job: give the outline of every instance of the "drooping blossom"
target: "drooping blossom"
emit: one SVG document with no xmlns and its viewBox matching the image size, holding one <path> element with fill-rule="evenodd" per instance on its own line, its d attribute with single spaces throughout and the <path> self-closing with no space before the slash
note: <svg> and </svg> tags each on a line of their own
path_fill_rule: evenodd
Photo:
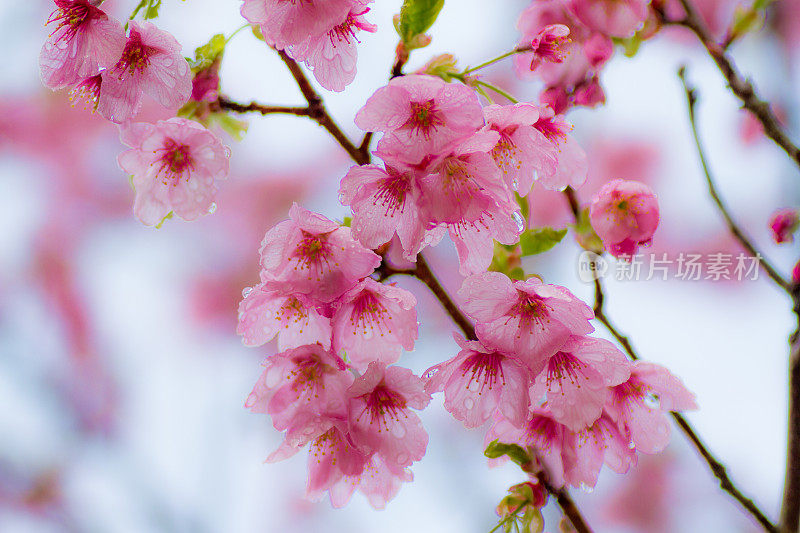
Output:
<svg viewBox="0 0 800 533">
<path fill-rule="evenodd" d="M 613 388 L 606 410 L 625 433 L 626 438 L 641 452 L 649 454 L 657 453 L 664 449 L 669 442 L 670 432 L 670 424 L 665 415 L 669 411 L 693 410 L 697 408 L 694 395 L 686 389 L 682 382 L 663 367 L 649 362 L 638 361 L 632 364 L 630 379 Z"/>
<path fill-rule="evenodd" d="M 424 409 L 430 401 L 430 395 L 425 392 L 423 381 L 408 369 L 394 366 L 387 367 L 384 363 L 371 362 L 364 374 L 355 381 L 348 391 L 350 431 L 354 441 L 362 450 L 378 454 L 393 473 L 401 471 L 423 457 L 428 443 L 428 437 L 419 418 L 410 408 Z"/>
<path fill-rule="evenodd" d="M 269 357 L 264 363 L 265 368 L 247 399 L 245 407 L 256 413 L 271 414 L 274 429 L 287 431 L 284 442 L 270 457 L 271 461 L 284 459 L 292 455 L 309 442 L 330 429 L 337 422 L 347 420 L 347 390 L 353 382 L 353 375 L 347 370 L 343 361 L 316 343 L 291 349 Z"/>
<path fill-rule="evenodd" d="M 332 331 L 330 318 L 321 313 L 316 304 L 305 295 L 283 292 L 279 284 L 266 282 L 249 289 L 239 306 L 237 334 L 242 335 L 244 344 L 248 346 L 259 346 L 278 336 L 278 349 L 282 351 L 308 344 L 319 343 L 326 349 L 330 349 Z"/>
<path fill-rule="evenodd" d="M 543 167 L 536 182 L 548 189 L 555 190 L 561 190 L 568 186 L 577 189 L 585 182 L 588 171 L 588 164 L 585 152 L 569 133 L 573 126 L 565 120 L 564 115 L 556 115 L 549 106 L 541 106 L 539 110 L 539 117 L 534 126 L 555 147 L 557 164 L 554 170 L 549 167 Z"/>
<path fill-rule="evenodd" d="M 384 132 L 384 136 L 379 144 L 381 150 L 403 155 L 409 163 L 419 162 L 426 155 L 440 152 L 450 145 L 470 135 L 483 125 L 483 114 L 477 94 L 470 88 L 460 84 L 448 84 L 438 77 L 423 75 L 407 75 L 392 79 L 387 86 L 378 89 L 356 115 L 355 122 L 362 130 Z"/>
<path fill-rule="evenodd" d="M 321 215 L 305 209 L 294 203 L 289 212 L 289 218 L 270 229 L 265 236 L 260 249 L 262 273 L 262 278 L 281 283 L 284 290 L 308 295 L 323 302 L 330 302 L 348 290 L 359 280 L 369 275 L 380 263 L 380 257 L 353 239 L 349 228 L 338 224 Z"/>
<path fill-rule="evenodd" d="M 573 336 L 562 346 L 556 354 L 549 358 L 542 372 L 536 377 L 530 390 L 531 400 L 536 404 L 546 396 L 549 408 L 554 418 L 576 432 L 593 424 L 600 416 L 610 393 L 609 387 L 619 385 L 630 377 L 630 365 L 624 355 L 609 341 L 587 337 Z"/>
<path fill-rule="evenodd" d="M 188 63 L 181 53 L 181 46 L 173 36 L 148 22 L 130 21 L 129 34 L 120 59 L 115 65 L 102 73 L 103 79 L 100 91 L 98 111 L 110 121 L 120 123 L 130 119 L 136 115 L 140 108 L 145 94 L 151 97 L 164 107 L 170 109 L 177 109 L 188 101 L 192 92 L 192 77 Z"/>
<path fill-rule="evenodd" d="M 333 427 L 313 441 L 310 448 L 308 464 L 309 474 L 307 489 L 307 498 L 318 501 L 328 491 L 332 507 L 344 507 L 356 490 L 366 495 L 371 506 L 381 510 L 398 492 L 402 482 L 412 481 L 413 476 L 407 469 L 391 470 L 379 455 L 364 453 L 353 444 L 348 435 L 336 426 Z"/>
<path fill-rule="evenodd" d="M 625 38 L 630 37 L 643 26 L 648 14 L 649 0 L 570 0 L 570 7 L 577 17 L 591 29 L 611 37 Z"/>
<path fill-rule="evenodd" d="M 335 304 L 336 310 L 332 317 L 334 353 L 346 354 L 347 360 L 359 370 L 366 369 L 371 361 L 380 361 L 390 365 L 400 358 L 403 350 L 412 351 L 418 335 L 418 329 L 416 309 L 416 299 L 410 292 L 390 284 L 380 283 L 370 278 L 365 278 L 338 299 Z"/>
<path fill-rule="evenodd" d="M 460 273 L 468 275 L 485 270 L 491 262 L 495 240 L 504 244 L 516 244 L 521 229 L 515 219 L 518 214 L 518 208 L 503 180 L 499 169 L 489 154 L 500 138 L 496 131 L 483 131 L 473 135 L 456 145 L 450 153 L 433 161 L 427 168 L 427 175 L 419 181 L 429 224 L 446 225 L 459 257 Z"/>
<path fill-rule="evenodd" d="M 156 124 L 140 123 L 131 124 L 120 129 L 120 141 L 132 148 L 119 155 L 118 162 L 123 171 L 131 175 L 135 192 L 134 213 L 145 225 L 156 225 L 171 212 L 185 220 L 193 220 L 210 211 L 217 191 L 217 182 L 228 176 L 230 151 L 220 142 L 219 138 L 197 122 L 181 118 L 173 118 Z"/>
<path fill-rule="evenodd" d="M 590 427 L 586 427 L 573 435 L 568 435 L 575 441 L 575 458 L 571 468 L 566 473 L 566 478 L 568 483 L 574 486 L 585 486 L 592 487 L 596 485 L 599 473 L 604 463 L 617 473 L 624 474 L 633 466 L 637 464 L 636 450 L 629 447 L 627 438 L 620 431 L 617 424 L 604 412 Z"/>
<path fill-rule="evenodd" d="M 244 0 L 241 9 L 241 15 L 251 23 L 258 24 L 267 43 L 278 49 L 284 49 L 290 46 L 299 44 L 311 36 L 321 36 L 344 21 L 356 0 L 309 0 L 297 1 L 275 0 Z"/>
<path fill-rule="evenodd" d="M 461 348 L 460 352 L 454 357 L 427 370 L 424 374 L 427 378 L 425 389 L 427 393 L 445 392 L 444 408 L 469 428 L 480 426 L 490 418 L 495 410 L 499 410 L 505 418 L 515 425 L 521 426 L 525 422 L 528 412 L 528 388 L 530 380 L 529 370 L 517 360 L 501 353 L 486 348 L 479 342 L 466 340 L 456 334 L 454 338 Z"/>
<path fill-rule="evenodd" d="M 340 92 L 355 79 L 357 58 L 358 32 L 363 31 L 373 33 L 377 31 L 377 26 L 366 21 L 364 16 L 369 10 L 365 3 L 356 2 L 347 14 L 342 22 L 332 27 L 324 33 L 312 35 L 300 43 L 291 47 L 291 56 L 297 60 L 305 62 L 313 72 L 315 79 L 325 88 L 333 91 Z"/>
<path fill-rule="evenodd" d="M 352 233 L 364 246 L 373 249 L 392 240 L 395 234 L 399 237 L 405 257 L 411 261 L 424 246 L 438 243 L 444 232 L 443 228 L 428 228 L 422 212 L 419 180 L 422 175 L 418 170 L 402 165 L 392 166 L 387 163 L 384 169 L 376 165 L 353 166 L 341 181 L 340 196 L 343 205 L 348 205 L 353 209 Z"/>
<path fill-rule="evenodd" d="M 536 278 L 531 278 L 526 281 L 513 281 L 500 272 L 486 272 L 468 277 L 458 292 L 464 311 L 477 321 L 476 328 L 477 335 L 485 345 L 513 355 L 526 363 L 536 375 L 541 371 L 548 357 L 554 355 L 567 341 L 571 335 L 585 335 L 595 330 L 589 322 L 594 316 L 590 307 L 576 297 L 564 287 L 547 284 Z"/>
<path fill-rule="evenodd" d="M 800 220 L 797 209 L 791 208 L 782 208 L 773 213 L 770 220 L 770 227 L 773 240 L 778 244 L 787 242 L 791 243 L 794 239 L 794 233 L 800 226 Z"/>
<path fill-rule="evenodd" d="M 532 56 L 530 67 L 532 71 L 537 69 L 543 63 L 559 63 L 563 62 L 567 53 L 563 48 L 568 39 L 570 31 L 568 27 L 562 24 L 552 24 L 544 27 L 532 40 L 530 45 Z"/>
<path fill-rule="evenodd" d="M 504 106 L 492 105 L 484 107 L 485 127 L 498 133 L 500 137 L 490 154 L 502 172 L 508 188 L 518 191 L 524 197 L 530 190 L 537 172 L 549 175 L 555 174 L 557 163 L 557 152 L 555 143 L 551 142 L 534 126 L 539 119 L 539 109 L 534 105 L 527 102 Z"/>
<path fill-rule="evenodd" d="M 656 196 L 648 186 L 639 182 L 629 180 L 615 179 L 605 184 L 593 198 L 590 208 L 590 220 L 593 228 L 611 254 L 616 257 L 634 255 L 640 245 L 649 245 L 659 224 L 659 208 Z"/>
<path fill-rule="evenodd" d="M 125 44 L 125 33 L 121 23 L 108 15 L 93 2 L 86 0 L 55 0 L 56 8 L 48 20 L 48 24 L 55 23 L 57 27 L 49 36 L 42 48 L 39 59 L 41 77 L 44 85 L 52 89 L 70 87 L 115 65 L 122 55 Z"/>
</svg>

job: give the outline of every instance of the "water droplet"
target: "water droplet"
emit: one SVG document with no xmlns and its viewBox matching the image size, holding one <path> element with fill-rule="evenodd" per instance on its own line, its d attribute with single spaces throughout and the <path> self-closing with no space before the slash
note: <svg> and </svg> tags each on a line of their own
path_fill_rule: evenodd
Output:
<svg viewBox="0 0 800 533">
<path fill-rule="evenodd" d="M 214 202 L 213 201 L 208 210 L 208 214 L 212 214 L 216 211 L 217 207 L 217 204 Z"/>
<path fill-rule="evenodd" d="M 245 298 L 252 292 L 253 288 L 254 287 L 245 287 L 242 291 L 242 296 Z"/>
<path fill-rule="evenodd" d="M 580 484 L 580 488 L 583 492 L 588 493 L 589 493 L 593 492 L 594 488 L 582 482 Z"/>
<path fill-rule="evenodd" d="M 397 423 L 392 426 L 391 431 L 392 435 L 397 438 L 401 438 L 405 437 L 406 433 L 406 429 L 402 423 Z"/>
<path fill-rule="evenodd" d="M 517 226 L 518 231 L 522 232 L 525 228 L 525 222 L 521 214 L 520 213 L 515 211 L 513 215 L 514 220 Z"/>
</svg>

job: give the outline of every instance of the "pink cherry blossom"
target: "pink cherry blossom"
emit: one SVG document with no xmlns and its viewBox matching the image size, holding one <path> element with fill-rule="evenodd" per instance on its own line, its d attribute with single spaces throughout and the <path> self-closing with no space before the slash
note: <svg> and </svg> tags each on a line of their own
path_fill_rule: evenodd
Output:
<svg viewBox="0 0 800 533">
<path fill-rule="evenodd" d="M 312 35 L 299 44 L 291 47 L 291 55 L 299 61 L 304 61 L 311 69 L 318 82 L 325 88 L 333 91 L 340 92 L 355 79 L 356 74 L 358 31 L 364 31 L 372 33 L 377 32 L 377 26 L 366 21 L 364 16 L 370 9 L 363 4 L 357 2 L 346 16 L 344 21 L 334 26 L 325 33 Z"/>
<path fill-rule="evenodd" d="M 181 53 L 181 46 L 173 36 L 148 22 L 130 21 L 129 35 L 120 59 L 116 65 L 102 73 L 103 79 L 99 100 L 99 110 L 102 115 L 113 122 L 121 123 L 134 117 L 141 107 L 144 93 L 148 95 L 165 108 L 177 109 L 188 101 L 192 92 L 192 77 L 188 63 Z"/>
<path fill-rule="evenodd" d="M 794 233 L 800 225 L 800 220 L 797 209 L 791 208 L 784 208 L 776 211 L 771 217 L 769 225 L 772 233 L 773 240 L 778 244 L 787 242 L 791 243 L 794 239 Z"/>
<path fill-rule="evenodd" d="M 337 508 L 346 505 L 355 490 L 363 493 L 374 508 L 381 509 L 396 495 L 402 482 L 412 481 L 412 474 L 404 468 L 393 472 L 377 454 L 367 454 L 359 450 L 351 441 L 349 436 L 335 426 L 312 442 L 309 454 L 309 476 L 306 496 L 313 500 L 319 500 L 327 490 L 332 505 Z"/>
<path fill-rule="evenodd" d="M 649 1 L 645 0 L 571 0 L 570 7 L 577 17 L 590 28 L 611 37 L 627 38 L 632 36 L 636 31 L 642 27 L 647 17 Z"/>
<path fill-rule="evenodd" d="M 400 471 L 423 457 L 428 443 L 428 437 L 419 418 L 409 408 L 424 409 L 430 401 L 430 395 L 425 392 L 423 381 L 408 369 L 394 366 L 387 367 L 384 363 L 372 362 L 362 376 L 355 381 L 348 391 L 350 399 L 349 410 L 350 431 L 354 441 L 362 450 L 377 453 L 392 471 Z"/>
<path fill-rule="evenodd" d="M 171 212 L 185 220 L 193 220 L 209 212 L 217 191 L 217 180 L 226 179 L 229 169 L 229 151 L 216 136 L 197 122 L 180 118 L 173 118 L 155 124 L 135 123 L 120 129 L 120 141 L 132 148 L 119 155 L 118 162 L 123 171 L 132 175 L 132 184 L 135 190 L 134 213 L 145 225 L 156 225 Z"/>
<path fill-rule="evenodd" d="M 536 375 L 540 372 L 548 358 L 556 353 L 567 341 L 571 335 L 585 335 L 595 330 L 589 322 L 594 316 L 590 307 L 578 299 L 564 287 L 546 284 L 536 278 L 531 278 L 526 281 L 512 281 L 506 275 L 496 272 L 487 272 L 466 278 L 458 294 L 463 303 L 463 310 L 477 321 L 476 330 L 479 339 L 487 346 L 515 356 L 526 363 Z"/>
<path fill-rule="evenodd" d="M 343 361 L 316 343 L 291 349 L 267 358 L 264 364 L 265 368 L 244 405 L 255 413 L 265 413 L 272 416 L 273 427 L 278 430 L 287 430 L 286 439 L 280 448 L 270 456 L 270 460 L 280 460 L 290 456 L 310 441 L 328 430 L 335 422 L 347 420 L 347 400 L 346 391 L 353 381 L 353 376 L 346 368 Z"/>
<path fill-rule="evenodd" d="M 41 76 L 44 85 L 52 89 L 58 89 L 74 85 L 85 79 L 99 74 L 101 70 L 114 66 L 122 55 L 125 44 L 125 33 L 120 22 L 109 16 L 93 2 L 86 0 L 55 0 L 56 8 L 48 20 L 48 24 L 56 23 L 57 27 L 50 35 L 43 46 L 39 59 Z"/>
<path fill-rule="evenodd" d="M 610 393 L 608 387 L 618 385 L 630 377 L 630 365 L 624 355 L 609 341 L 587 337 L 573 336 L 548 360 L 543 371 L 537 376 L 530 390 L 531 399 L 536 405 L 545 395 L 551 413 L 556 420 L 577 432 L 591 425 L 599 418 Z"/>
<path fill-rule="evenodd" d="M 670 432 L 670 424 L 664 414 L 669 411 L 689 410 L 697 408 L 694 395 L 686 389 L 682 382 L 663 367 L 649 362 L 637 361 L 632 366 L 630 378 L 625 382 L 612 388 L 612 393 L 606 408 L 610 415 L 626 433 L 627 438 L 635 445 L 638 451 L 649 454 L 657 453 L 664 449 L 669 442 Z"/>
<path fill-rule="evenodd" d="M 282 222 L 270 229 L 265 236 L 260 249 L 261 256 L 262 278 L 282 283 L 285 290 L 305 294 L 324 302 L 330 302 L 351 288 L 359 280 L 369 275 L 380 263 L 380 257 L 353 239 L 348 227 L 341 226 L 319 214 L 307 210 L 294 203 L 289 212 L 290 219 Z"/>
<path fill-rule="evenodd" d="M 278 349 L 282 351 L 308 344 L 319 343 L 326 349 L 330 349 L 332 332 L 330 319 L 321 313 L 313 301 L 304 295 L 283 292 L 278 284 L 267 282 L 258 285 L 249 290 L 239 305 L 239 312 L 237 333 L 243 337 L 244 344 L 248 346 L 259 346 L 278 336 Z"/>
<path fill-rule="evenodd" d="M 527 102 L 504 106 L 490 105 L 483 109 L 487 128 L 496 132 L 501 136 L 490 154 L 502 172 L 508 188 L 517 190 L 523 197 L 530 191 L 534 178 L 540 172 L 549 175 L 555 174 L 557 166 L 557 153 L 555 144 L 551 142 L 534 126 L 539 119 L 539 109 L 534 105 Z"/>
<path fill-rule="evenodd" d="M 553 24 L 545 26 L 532 40 L 531 45 L 532 58 L 530 65 L 531 71 L 536 70 L 543 62 L 556 63 L 560 63 L 564 61 L 566 53 L 563 47 L 568 40 L 568 36 L 570 32 L 569 28 L 562 24 Z"/>
<path fill-rule="evenodd" d="M 241 10 L 242 16 L 253 24 L 258 24 L 268 44 L 280 49 L 299 44 L 311 36 L 320 36 L 328 33 L 331 29 L 345 21 L 351 8 L 357 2 L 353 0 L 310 0 L 296 1 L 274 0 L 244 0 Z"/>
<path fill-rule="evenodd" d="M 607 414 L 603 413 L 591 426 L 573 434 L 567 433 L 567 438 L 575 443 L 575 453 L 574 462 L 565 473 L 565 477 L 569 485 L 595 487 L 599 473 L 604 463 L 617 473 L 624 474 L 633 466 L 637 464 L 637 458 L 636 451 L 628 446 L 628 441 L 620 432 L 616 424 Z"/>
<path fill-rule="evenodd" d="M 659 222 L 659 209 L 656 197 L 652 190 L 646 185 L 636 181 L 617 179 L 605 184 L 594 197 L 590 207 L 590 220 L 593 228 L 611 254 L 616 257 L 635 255 L 639 245 L 649 245 Z"/>
<path fill-rule="evenodd" d="M 467 275 L 485 270 L 491 262 L 495 240 L 504 244 L 515 244 L 521 231 L 514 218 L 518 208 L 503 180 L 499 169 L 489 154 L 500 138 L 496 131 L 483 131 L 473 135 L 456 145 L 448 155 L 435 159 L 428 167 L 426 176 L 419 181 L 429 224 L 441 224 L 446 226 L 456 247 L 460 263 L 459 273 Z"/>
<path fill-rule="evenodd" d="M 410 292 L 390 284 L 380 283 L 370 278 L 365 278 L 340 298 L 335 304 L 336 310 L 332 318 L 334 351 L 338 354 L 345 354 L 349 362 L 359 370 L 366 369 L 371 361 L 381 361 L 387 364 L 392 364 L 400 358 L 403 349 L 411 352 L 418 335 L 418 329 L 416 309 L 416 299 Z"/>
<path fill-rule="evenodd" d="M 353 211 L 352 233 L 364 246 L 373 249 L 392 240 L 394 234 L 399 237 L 406 258 L 412 261 L 425 245 L 438 242 L 443 232 L 429 229 L 421 211 L 420 171 L 400 164 L 397 168 L 387 164 L 384 169 L 376 165 L 353 166 L 341 182 L 340 197 L 344 205 L 350 205 Z"/>
<path fill-rule="evenodd" d="M 569 133 L 573 126 L 568 123 L 562 115 L 555 115 L 551 108 L 544 106 L 539 109 L 539 118 L 533 126 L 540 132 L 552 143 L 556 151 L 557 165 L 553 171 L 548 167 L 543 168 L 536 181 L 547 189 L 556 190 L 561 190 L 568 186 L 577 189 L 585 182 L 588 171 L 588 165 L 585 152 Z"/>
<path fill-rule="evenodd" d="M 355 122 L 362 130 L 385 132 L 378 149 L 403 154 L 410 163 L 419 162 L 425 155 L 440 152 L 453 143 L 467 137 L 483 126 L 482 110 L 477 94 L 470 88 L 460 84 L 448 84 L 438 77 L 423 75 L 407 75 L 392 79 L 388 85 L 377 90 L 356 115 Z"/>
<path fill-rule="evenodd" d="M 513 358 L 486 348 L 479 342 L 466 340 L 458 336 L 454 336 L 461 349 L 456 356 L 427 370 L 424 375 L 428 377 L 424 389 L 429 393 L 444 392 L 445 396 L 444 408 L 468 428 L 477 427 L 486 422 L 497 408 L 512 424 L 520 426 L 525 422 L 528 412 L 528 388 L 530 379 L 529 370 Z"/>
</svg>

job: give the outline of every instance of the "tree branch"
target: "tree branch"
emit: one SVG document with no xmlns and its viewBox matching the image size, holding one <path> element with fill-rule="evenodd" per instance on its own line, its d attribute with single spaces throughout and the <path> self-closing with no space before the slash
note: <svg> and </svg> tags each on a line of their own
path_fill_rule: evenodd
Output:
<svg viewBox="0 0 800 533">
<path fill-rule="evenodd" d="M 696 119 L 696 109 L 697 95 L 696 90 L 688 84 L 685 74 L 685 67 L 681 67 L 678 73 L 686 95 L 690 121 L 693 136 L 710 195 L 723 217 L 730 232 L 747 252 L 758 261 L 760 265 L 773 281 L 785 291 L 790 291 L 790 285 L 764 257 L 756 248 L 740 227 L 735 223 L 717 191 L 699 136 Z"/>
<path fill-rule="evenodd" d="M 224 96 L 219 96 L 217 101 L 211 103 L 216 105 L 221 109 L 232 111 L 238 113 L 251 113 L 249 112 L 260 113 L 261 115 L 276 114 L 288 114 L 300 116 L 309 116 L 311 111 L 309 107 L 297 107 L 277 106 L 261 104 L 254 101 L 247 104 L 243 104 L 232 101 Z"/>
<path fill-rule="evenodd" d="M 791 140 L 784 130 L 768 102 L 761 99 L 751 81 L 742 77 L 732 59 L 726 54 L 724 46 L 717 43 L 713 35 L 706 25 L 702 18 L 689 0 L 679 0 L 686 14 L 685 18 L 678 20 L 669 20 L 663 12 L 658 12 L 662 23 L 681 26 L 687 28 L 696 35 L 718 67 L 732 92 L 737 96 L 742 103 L 743 107 L 751 112 L 761 124 L 766 135 L 785 151 L 795 164 L 800 166 L 800 149 Z"/>
<path fill-rule="evenodd" d="M 780 521 L 780 533 L 797 533 L 800 521 L 800 286 L 793 284 L 791 291 L 793 303 L 793 310 L 797 318 L 797 328 L 791 338 L 789 382 L 788 430 L 787 447 L 787 461 Z"/>
<path fill-rule="evenodd" d="M 537 478 L 547 491 L 554 496 L 565 517 L 570 521 L 575 530 L 579 533 L 593 533 L 591 529 L 577 506 L 565 488 L 556 488 L 550 484 L 544 472 L 538 472 Z"/>
</svg>

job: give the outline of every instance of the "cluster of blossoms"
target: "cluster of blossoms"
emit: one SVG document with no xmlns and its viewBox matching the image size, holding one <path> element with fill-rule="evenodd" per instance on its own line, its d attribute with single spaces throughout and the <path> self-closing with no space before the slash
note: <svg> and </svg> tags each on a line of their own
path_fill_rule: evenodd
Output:
<svg viewBox="0 0 800 533">
<path fill-rule="evenodd" d="M 437 77 L 425 75 L 408 75 L 395 78 L 374 93 L 355 117 L 356 124 L 365 131 L 384 132 L 375 152 L 383 161 L 382 166 L 372 164 L 353 167 L 341 182 L 341 201 L 353 209 L 353 233 L 366 247 L 375 248 L 397 236 L 406 259 L 413 260 L 425 246 L 437 244 L 447 232 L 457 247 L 461 274 L 468 275 L 485 270 L 491 262 L 494 241 L 515 245 L 524 226 L 514 195 L 527 196 L 535 180 L 548 189 L 580 186 L 586 178 L 586 155 L 569 134 L 571 127 L 561 115 L 555 115 L 549 107 L 526 103 L 482 106 L 474 90 L 466 86 L 447 83 Z"/>
<path fill-rule="evenodd" d="M 241 10 L 242 16 L 250 22 L 259 26 L 266 42 L 274 48 L 285 51 L 294 59 L 305 63 L 312 71 L 317 81 L 327 89 L 340 92 L 354 80 L 356 73 L 358 34 L 362 31 L 375 32 L 378 27 L 366 21 L 365 16 L 369 9 L 370 0 L 305 0 L 300 2 L 279 0 L 244 0 Z"/>
<path fill-rule="evenodd" d="M 517 26 L 523 35 L 518 48 L 530 51 L 515 56 L 514 63 L 517 74 L 524 79 L 530 79 L 534 74 L 545 82 L 545 88 L 540 97 L 541 102 L 549 104 L 557 113 L 562 113 L 573 106 L 585 106 L 592 107 L 605 102 L 605 94 L 599 82 L 599 72 L 614 53 L 614 39 L 632 37 L 637 31 L 642 39 L 656 32 L 649 20 L 652 16 L 648 0 L 535 0 L 520 15 Z"/>
<path fill-rule="evenodd" d="M 144 224 L 156 225 L 172 212 L 184 219 L 191 220 L 212 210 L 217 180 L 227 178 L 229 153 L 217 136 L 198 123 L 176 118 L 154 124 L 132 122 L 147 96 L 168 110 L 176 110 L 188 101 L 192 93 L 192 77 L 188 63 L 181 53 L 181 46 L 172 35 L 148 22 L 129 21 L 127 36 L 121 23 L 99 8 L 99 0 L 55 0 L 56 8 L 48 21 L 57 27 L 49 36 L 40 53 L 40 70 L 43 83 L 52 90 L 69 89 L 73 96 L 87 100 L 95 111 L 110 121 L 119 124 L 121 141 L 132 148 L 119 156 L 120 167 L 131 176 L 136 195 L 134 213 Z"/>
<path fill-rule="evenodd" d="M 257 346 L 278 337 L 279 353 L 266 359 L 265 369 L 245 404 L 255 412 L 271 414 L 274 428 L 286 432 L 283 444 L 268 459 L 272 461 L 288 458 L 310 442 L 308 496 L 315 498 L 328 491 L 334 506 L 344 505 L 356 489 L 364 493 L 375 507 L 381 507 L 399 491 L 400 482 L 413 479 L 408 467 L 424 455 L 428 437 L 413 409 L 423 409 L 431 399 L 422 380 L 407 369 L 395 365 L 404 350 L 412 350 L 418 333 L 415 296 L 391 284 L 381 283 L 370 277 L 382 259 L 353 238 L 349 228 L 295 205 L 290 209 L 289 219 L 268 230 L 260 249 L 261 283 L 247 291 L 239 310 L 239 331 L 246 345 Z"/>
</svg>

